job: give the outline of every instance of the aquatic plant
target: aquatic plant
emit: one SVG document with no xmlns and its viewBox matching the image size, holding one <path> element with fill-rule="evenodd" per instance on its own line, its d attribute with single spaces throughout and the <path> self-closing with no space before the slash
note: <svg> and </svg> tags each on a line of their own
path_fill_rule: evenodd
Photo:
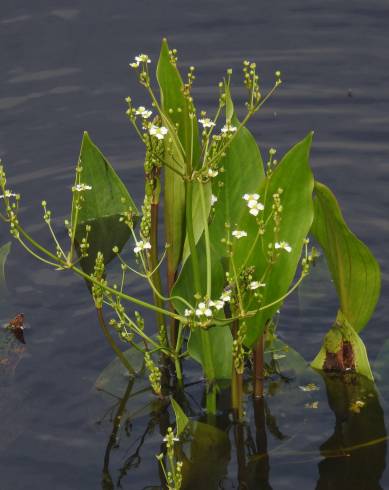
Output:
<svg viewBox="0 0 389 490">
<path fill-rule="evenodd" d="M 65 222 L 70 242 L 66 246 L 58 240 L 47 201 L 42 201 L 43 217 L 53 241 L 52 250 L 43 246 L 24 229 L 19 218 L 20 195 L 8 188 L 4 166 L 0 167 L 2 220 L 9 225 L 11 235 L 33 256 L 58 270 L 72 271 L 87 281 L 96 307 L 99 323 L 114 352 L 131 374 L 134 370 L 126 355 L 118 346 L 117 339 L 142 353 L 153 391 L 161 400 L 168 395 L 165 378 L 167 373 L 181 386 L 184 376 L 185 358 L 190 357 L 202 366 L 207 385 L 206 408 L 209 414 L 216 413 L 218 389 L 231 386 L 231 406 L 238 420 L 243 417 L 243 374 L 252 373 L 254 397 L 263 397 L 265 372 L 264 350 L 275 351 L 277 337 L 275 317 L 289 295 L 295 291 L 310 272 L 321 249 L 325 257 L 339 296 L 339 311 L 334 325 L 326 335 L 320 352 L 312 364 L 316 369 L 337 372 L 354 371 L 372 379 L 365 348 L 359 334 L 373 313 L 380 291 L 380 268 L 369 250 L 348 228 L 334 196 L 327 186 L 314 180 L 309 163 L 313 132 L 294 145 L 281 159 L 276 159 L 276 149 L 270 149 L 265 163 L 247 124 L 282 84 L 280 71 L 276 72 L 273 87 L 263 95 L 255 62 L 243 61 L 243 83 L 247 90 L 244 115 L 240 121 L 231 96 L 231 69 L 219 84 L 218 104 L 212 116 L 196 109 L 191 89 L 196 78 L 194 66 L 190 68 L 184 81 L 177 67 L 177 50 L 170 50 L 164 39 L 156 71 L 159 95 L 154 88 L 150 58 L 142 53 L 129 64 L 150 98 L 151 108 L 136 105 L 130 97 L 126 98 L 128 119 L 145 148 L 144 175 L 144 199 L 139 212 L 125 185 L 86 132 L 83 137 L 72 190 L 72 205 L 69 218 Z M 126 279 L 134 274 L 149 285 L 155 302 L 150 303 L 132 295 Z M 112 261 L 121 267 L 121 279 L 117 283 L 110 281 L 106 266 Z M 152 310 L 156 316 L 155 325 L 146 325 L 140 309 Z M 175 487 L 179 487 L 179 471 L 171 453 L 170 469 Z M 164 212 L 162 230 L 157 224 L 162 202 Z M 110 320 L 106 323 L 104 309 L 109 310 Z M 316 246 L 310 246 L 310 235 L 316 241 Z M 166 263 L 166 279 L 161 273 Z"/>
</svg>

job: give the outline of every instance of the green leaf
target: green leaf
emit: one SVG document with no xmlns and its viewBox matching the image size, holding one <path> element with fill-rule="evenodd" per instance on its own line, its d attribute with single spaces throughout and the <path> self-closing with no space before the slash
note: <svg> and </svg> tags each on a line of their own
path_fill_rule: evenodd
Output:
<svg viewBox="0 0 389 490">
<path fill-rule="evenodd" d="M 6 293 L 5 269 L 5 263 L 8 255 L 9 255 L 11 248 L 11 242 L 7 242 L 7 243 L 1 246 L 0 249 L 0 302 Z"/>
<path fill-rule="evenodd" d="M 232 375 L 232 335 L 229 326 L 225 325 L 226 326 L 214 326 L 206 331 L 202 331 L 199 329 L 192 329 L 188 343 L 188 351 L 191 357 L 203 366 L 205 373 L 207 373 L 206 360 L 203 350 L 203 345 L 201 336 L 205 334 L 209 336 L 211 347 L 213 367 L 215 375 L 215 379 L 219 381 L 230 379 Z"/>
<path fill-rule="evenodd" d="M 92 186 L 92 190 L 83 192 L 84 201 L 78 215 L 78 224 L 76 232 L 76 239 L 79 244 L 85 235 L 86 224 L 92 227 L 88 240 L 91 245 L 88 251 L 89 256 L 81 260 L 82 268 L 89 273 L 93 271 L 96 256 L 99 251 L 104 254 L 105 263 L 109 262 L 115 255 L 111 250 L 116 245 L 120 251 L 130 236 L 130 230 L 126 224 L 119 222 L 120 214 L 132 208 L 135 219 L 139 215 L 135 205 L 125 186 L 110 164 L 98 148 L 92 141 L 87 132 L 84 132 L 80 154 L 83 169 L 81 176 L 82 183 Z"/>
<path fill-rule="evenodd" d="M 202 330 L 198 329 L 192 330 L 188 344 L 188 352 L 192 358 L 201 364 L 205 373 L 209 372 L 205 357 L 203 351 L 202 336 L 206 335 L 210 338 L 213 366 L 213 371 L 216 379 L 230 379 L 232 372 L 232 336 L 229 326 L 213 327 L 207 330 Z M 193 270 L 191 261 L 187 260 L 173 289 L 172 295 L 181 297 L 185 299 L 190 303 L 194 305 L 195 301 L 194 296 L 195 292 Z M 222 291 L 224 282 L 224 271 L 220 260 L 212 260 L 212 288 L 211 295 L 215 298 L 219 297 Z M 206 274 L 204 235 L 196 246 L 199 258 L 200 273 L 200 277 L 205 278 Z M 182 302 L 176 299 L 173 303 L 176 310 L 183 315 L 186 307 Z M 211 253 L 212 257 L 217 257 L 217 252 L 211 242 Z"/>
<path fill-rule="evenodd" d="M 189 420 L 180 406 L 172 397 L 171 401 L 172 407 L 175 415 L 176 421 L 176 425 L 177 437 L 178 437 L 183 433 L 189 422 Z"/>
<path fill-rule="evenodd" d="M 199 156 L 198 126 L 193 107 L 188 99 L 184 94 L 184 84 L 175 63 L 170 60 L 169 47 L 166 38 L 162 43 L 160 55 L 157 67 L 157 78 L 160 89 L 161 105 L 164 115 L 163 123 L 169 127 L 169 133 L 165 140 L 165 159 L 169 165 L 179 172 L 185 174 L 187 163 L 192 160 L 193 167 L 198 166 Z M 164 193 L 165 232 L 166 241 L 170 246 L 167 253 L 168 269 L 169 276 L 174 276 L 182 256 L 185 237 L 185 184 L 182 178 L 169 168 L 165 166 Z M 196 238 L 200 237 L 202 229 L 196 231 Z"/>
<path fill-rule="evenodd" d="M 211 248 L 212 288 L 211 295 L 212 299 L 217 299 L 221 294 L 225 281 L 223 264 L 226 260 L 226 250 L 221 241 L 226 235 L 225 223 L 233 224 L 240 222 L 246 211 L 246 202 L 241 198 L 245 192 L 254 192 L 264 179 L 263 165 L 259 149 L 249 130 L 243 127 L 230 144 L 220 165 L 224 169 L 212 183 L 213 193 L 218 199 L 209 229 Z M 188 345 L 189 354 L 206 369 L 201 336 L 207 334 L 210 338 L 216 379 L 230 379 L 232 371 L 232 336 L 229 326 L 213 327 L 205 333 L 198 330 L 192 331 Z M 182 296 L 193 304 L 195 292 L 192 265 L 189 259 L 184 265 L 174 289 L 174 294 Z M 200 276 L 203 280 L 203 293 L 205 289 L 206 272 L 204 235 L 197 244 L 200 270 Z M 232 100 L 228 92 L 227 96 L 229 111 L 232 116 L 232 124 L 239 127 L 239 122 L 234 112 Z M 182 314 L 184 307 L 176 301 L 175 306 Z M 210 206 L 210 197 L 208 193 L 207 201 Z M 194 195 L 198 195 L 195 187 Z M 198 209 L 202 208 L 197 204 Z"/>
<path fill-rule="evenodd" d="M 310 229 L 313 218 L 313 204 L 312 200 L 313 178 L 309 163 L 309 157 L 312 138 L 312 132 L 307 137 L 288 151 L 270 177 L 265 179 L 257 191 L 264 206 L 263 216 L 264 222 L 269 221 L 262 239 L 258 232 L 258 226 L 256 218 L 249 214 L 246 206 L 245 214 L 238 228 L 247 232 L 248 236 L 234 241 L 234 258 L 238 270 L 242 270 L 248 266 L 255 266 L 255 271 L 252 277 L 256 280 L 264 279 L 266 286 L 263 290 L 262 307 L 276 302 L 273 306 L 261 311 L 254 317 L 247 320 L 248 328 L 245 344 L 251 347 L 262 333 L 266 323 L 280 307 L 282 302 L 276 301 L 286 294 L 296 273 L 303 247 L 304 241 Z M 271 215 L 273 202 L 273 194 L 282 188 L 281 201 L 283 207 L 280 236 L 277 238 L 274 233 Z M 276 263 L 269 267 L 267 256 L 268 246 L 277 241 L 286 241 L 292 246 L 291 254 L 282 250 Z M 244 301 L 249 309 L 257 309 L 246 294 Z"/>
<path fill-rule="evenodd" d="M 374 310 L 380 294 L 380 288 L 381 282 L 379 265 L 367 246 L 360 241 L 350 230 L 344 220 L 338 202 L 329 188 L 319 182 L 315 182 L 315 192 L 314 207 L 315 215 L 312 227 L 312 232 L 322 248 L 324 252 L 339 298 L 341 310 L 349 322 L 357 332 L 361 331 L 369 320 Z"/>
<path fill-rule="evenodd" d="M 226 155 L 221 162 L 221 166 L 224 170 L 212 182 L 212 191 L 218 200 L 215 206 L 215 210 L 209 230 L 211 241 L 217 249 L 220 257 L 228 255 L 221 240 L 226 237 L 226 222 L 235 228 L 247 214 L 247 203 L 243 198 L 244 193 L 255 193 L 265 178 L 261 154 L 253 136 L 247 128 L 242 127 L 226 151 Z M 232 119 L 232 124 L 237 127 L 239 122 L 234 112 Z M 232 104 L 231 98 L 227 97 L 228 103 Z M 216 256 L 213 260 L 221 260 Z"/>
</svg>

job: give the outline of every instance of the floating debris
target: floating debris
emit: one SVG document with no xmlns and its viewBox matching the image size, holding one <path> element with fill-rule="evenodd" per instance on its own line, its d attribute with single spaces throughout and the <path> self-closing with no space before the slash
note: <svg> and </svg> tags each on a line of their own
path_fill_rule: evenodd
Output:
<svg viewBox="0 0 389 490">
<path fill-rule="evenodd" d="M 24 335 L 23 330 L 24 332 L 24 315 L 25 314 L 21 313 L 16 315 L 14 319 L 10 320 L 9 325 L 8 323 L 7 329 L 8 329 L 13 332 L 14 335 L 17 340 L 24 344 L 25 342 Z"/>
<path fill-rule="evenodd" d="M 303 386 L 299 386 L 299 389 L 305 392 L 318 391 L 320 389 L 317 385 L 313 383 L 309 383 L 309 384 Z"/>
<path fill-rule="evenodd" d="M 319 401 L 314 401 L 310 403 L 306 403 L 305 406 L 304 404 L 305 408 L 314 409 L 318 409 L 319 403 Z"/>
<path fill-rule="evenodd" d="M 286 354 L 282 354 L 274 353 L 273 355 L 273 359 L 276 360 L 278 360 L 286 357 Z"/>
<path fill-rule="evenodd" d="M 362 408 L 364 407 L 366 403 L 364 401 L 358 400 L 354 402 L 350 405 L 350 411 L 354 412 L 355 413 L 360 413 L 361 409 Z"/>
</svg>

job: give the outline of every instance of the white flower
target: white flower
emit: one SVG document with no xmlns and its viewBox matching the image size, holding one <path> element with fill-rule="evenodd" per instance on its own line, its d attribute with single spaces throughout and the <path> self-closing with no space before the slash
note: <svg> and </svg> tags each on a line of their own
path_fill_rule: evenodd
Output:
<svg viewBox="0 0 389 490">
<path fill-rule="evenodd" d="M 191 309 L 185 309 L 184 311 L 184 315 L 185 317 L 189 317 L 192 316 L 193 312 Z"/>
<path fill-rule="evenodd" d="M 151 244 L 147 241 L 138 241 L 140 242 L 136 242 L 136 246 L 134 247 L 134 251 L 136 254 L 142 251 L 143 250 L 147 249 L 151 249 Z"/>
<path fill-rule="evenodd" d="M 287 242 L 283 241 L 279 242 L 276 242 L 274 246 L 275 246 L 275 249 L 282 249 L 289 253 L 292 251 L 292 247 Z"/>
<path fill-rule="evenodd" d="M 160 127 L 153 125 L 149 128 L 149 131 L 150 135 L 157 137 L 160 140 L 164 139 L 165 135 L 168 133 L 168 129 L 167 128 L 163 126 Z"/>
<path fill-rule="evenodd" d="M 248 204 L 249 209 L 250 207 L 249 213 L 255 216 L 257 216 L 260 211 L 264 210 L 264 206 L 262 203 L 255 201 L 249 201 Z"/>
<path fill-rule="evenodd" d="M 208 305 L 206 303 L 202 302 L 200 303 L 199 303 L 195 312 L 197 316 L 201 317 L 202 316 L 210 317 L 212 316 L 212 312 Z"/>
<path fill-rule="evenodd" d="M 252 290 L 254 290 L 258 288 L 264 287 L 267 285 L 264 283 L 259 282 L 261 281 L 252 281 L 251 283 L 250 281 L 249 288 Z"/>
<path fill-rule="evenodd" d="M 139 63 L 143 62 L 146 63 L 151 63 L 151 61 L 147 54 L 141 54 L 137 56 L 135 56 L 135 61 Z"/>
<path fill-rule="evenodd" d="M 203 118 L 198 120 L 198 122 L 200 122 L 204 128 L 210 128 L 215 126 L 215 123 L 209 118 Z"/>
<path fill-rule="evenodd" d="M 10 192 L 12 191 L 6 190 L 4 195 L 0 195 L 0 199 L 8 198 L 13 197 L 17 197 L 17 194 Z"/>
<path fill-rule="evenodd" d="M 219 310 L 223 309 L 224 305 L 224 301 L 220 300 L 216 300 L 214 304 L 214 305 L 217 310 Z"/>
<path fill-rule="evenodd" d="M 235 230 L 232 232 L 232 236 L 237 237 L 235 238 L 239 239 L 243 237 L 245 237 L 247 236 L 247 232 L 245 231 L 239 230 Z"/>
<path fill-rule="evenodd" d="M 243 195 L 243 199 L 247 201 L 258 201 L 258 200 L 260 197 L 260 195 L 256 193 L 252 194 L 249 194 L 247 193 Z"/>
<path fill-rule="evenodd" d="M 223 291 L 220 297 L 220 300 L 224 302 L 229 302 L 231 299 L 231 292 L 230 290 L 226 290 L 224 291 Z"/>
<path fill-rule="evenodd" d="M 143 106 L 139 106 L 137 110 L 135 112 L 136 115 L 140 115 L 142 118 L 146 119 L 150 117 L 152 113 L 152 111 L 148 110 Z"/>
<path fill-rule="evenodd" d="M 214 195 L 212 193 L 211 198 L 211 205 L 213 206 L 218 200 L 218 198 Z"/>
<path fill-rule="evenodd" d="M 221 128 L 221 132 L 225 134 L 228 133 L 233 133 L 237 131 L 237 128 L 233 126 L 229 123 L 227 123 Z"/>
<path fill-rule="evenodd" d="M 72 187 L 72 191 L 75 192 L 82 192 L 86 190 L 91 190 L 92 188 L 92 186 L 81 183 L 82 184 L 78 184 Z"/>
<path fill-rule="evenodd" d="M 163 438 L 163 442 L 168 442 L 172 441 L 175 442 L 179 442 L 179 438 L 175 436 L 173 437 L 172 437 L 168 435 Z"/>
<path fill-rule="evenodd" d="M 134 68 L 138 68 L 139 66 L 139 62 L 132 62 L 131 64 L 130 62 L 130 67 Z"/>
<path fill-rule="evenodd" d="M 216 177 L 218 175 L 218 171 L 211 168 L 209 169 L 208 170 L 208 176 L 211 177 Z"/>
</svg>

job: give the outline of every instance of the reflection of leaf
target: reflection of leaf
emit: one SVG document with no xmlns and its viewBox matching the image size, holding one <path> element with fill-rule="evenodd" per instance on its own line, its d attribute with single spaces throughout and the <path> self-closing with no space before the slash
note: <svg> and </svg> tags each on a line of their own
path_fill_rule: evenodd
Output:
<svg viewBox="0 0 389 490">
<path fill-rule="evenodd" d="M 92 228 L 88 240 L 91 245 L 88 251 L 88 257 L 81 260 L 81 265 L 86 272 L 92 272 L 97 252 L 102 251 L 106 264 L 115 256 L 111 249 L 115 246 L 122 248 L 130 236 L 130 229 L 123 223 L 119 222 L 120 214 L 125 211 L 132 210 L 135 218 L 139 215 L 134 203 L 125 186 L 105 157 L 91 140 L 86 131 L 83 137 L 80 154 L 82 169 L 81 179 L 82 183 L 92 186 L 91 190 L 83 192 L 82 206 L 78 216 L 78 224 L 76 232 L 76 238 L 79 243 L 85 235 L 85 226 L 89 224 Z"/>
<path fill-rule="evenodd" d="M 1 301 L 6 292 L 5 271 L 5 264 L 7 257 L 10 252 L 11 248 L 11 242 L 7 242 L 7 243 L 1 246 L 0 249 L 0 301 Z"/>
<path fill-rule="evenodd" d="M 221 430 L 211 425 L 200 422 L 192 422 L 190 425 L 191 440 L 189 448 L 189 456 L 184 455 L 183 478 L 183 490 L 213 489 L 218 487 L 219 482 L 228 474 L 228 465 L 230 458 L 230 442 L 227 434 Z"/>
<path fill-rule="evenodd" d="M 124 355 L 134 370 L 134 376 L 130 375 L 127 369 L 117 357 L 110 363 L 107 366 L 99 375 L 95 383 L 96 389 L 105 391 L 120 398 L 123 394 L 128 386 L 129 378 L 134 377 L 139 377 L 142 372 L 144 361 L 143 353 L 134 348 L 131 348 L 123 352 Z"/>
<path fill-rule="evenodd" d="M 180 406 L 176 401 L 172 398 L 171 402 L 174 412 L 176 420 L 176 426 L 177 436 L 179 437 L 181 434 L 185 429 L 189 422 L 189 420 Z"/>
<path fill-rule="evenodd" d="M 336 199 L 330 189 L 321 183 L 315 182 L 315 198 L 314 202 L 315 214 L 314 221 L 312 225 L 312 232 L 323 249 L 338 293 L 341 310 L 344 315 L 353 328 L 358 332 L 366 325 L 374 310 L 380 293 L 380 269 L 376 260 L 366 245 L 359 240 L 351 231 L 345 222 Z"/>
<path fill-rule="evenodd" d="M 298 352 L 278 338 L 276 338 L 268 345 L 266 345 L 265 358 L 268 365 L 276 364 L 277 368 L 281 374 L 293 378 L 307 371 L 308 364 L 302 356 Z"/>
<path fill-rule="evenodd" d="M 321 373 L 326 384 L 329 405 L 336 417 L 334 434 L 320 447 L 321 453 L 324 458 L 319 464 L 319 479 L 316 489 L 321 490 L 332 488 L 341 488 L 345 490 L 360 488 L 372 490 L 381 490 L 380 479 L 385 468 L 386 442 L 387 437 L 384 420 L 384 415 L 377 394 L 374 383 L 362 376 L 355 375 L 341 376 L 329 376 Z M 361 406 L 359 413 L 349 409 L 359 401 Z"/>
</svg>

